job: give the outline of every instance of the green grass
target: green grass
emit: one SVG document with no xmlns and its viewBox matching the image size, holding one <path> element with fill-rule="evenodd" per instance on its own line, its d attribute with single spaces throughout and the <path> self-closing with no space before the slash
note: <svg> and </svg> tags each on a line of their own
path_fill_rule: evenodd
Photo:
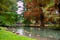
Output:
<svg viewBox="0 0 60 40">
<path fill-rule="evenodd" d="M 11 32 L 3 30 L 0 30 L 0 40 L 36 40 L 25 36 L 23 36 L 17 35 Z M 0 27 L 0 29 L 1 29 L 1 28 Z"/>
</svg>

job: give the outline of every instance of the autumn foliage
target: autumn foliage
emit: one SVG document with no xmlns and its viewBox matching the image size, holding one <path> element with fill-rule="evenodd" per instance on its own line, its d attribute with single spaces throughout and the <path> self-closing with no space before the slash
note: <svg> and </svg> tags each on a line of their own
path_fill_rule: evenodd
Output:
<svg viewBox="0 0 60 40">
<path fill-rule="evenodd" d="M 40 18 L 40 13 L 42 13 L 42 9 L 40 7 L 38 2 L 36 1 L 38 0 L 32 0 L 32 2 L 28 2 L 26 5 L 27 10 L 28 11 L 24 12 L 24 17 L 27 18 L 33 18 L 31 17 L 37 18 L 35 17 Z"/>
</svg>

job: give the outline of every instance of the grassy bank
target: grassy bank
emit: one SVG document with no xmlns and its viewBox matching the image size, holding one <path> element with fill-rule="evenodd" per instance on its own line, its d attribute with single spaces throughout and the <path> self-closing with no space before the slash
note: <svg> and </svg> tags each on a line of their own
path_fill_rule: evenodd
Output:
<svg viewBox="0 0 60 40">
<path fill-rule="evenodd" d="M 0 40 L 34 40 L 36 39 L 32 39 L 28 37 L 22 36 L 17 35 L 11 32 L 4 30 L 0 28 Z"/>
</svg>

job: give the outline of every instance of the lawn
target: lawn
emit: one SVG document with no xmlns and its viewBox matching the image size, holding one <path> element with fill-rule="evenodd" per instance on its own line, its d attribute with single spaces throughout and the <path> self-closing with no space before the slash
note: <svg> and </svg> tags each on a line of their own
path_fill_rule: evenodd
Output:
<svg viewBox="0 0 60 40">
<path fill-rule="evenodd" d="M 21 36 L 8 31 L 4 30 L 0 28 L 0 40 L 36 40 L 31 38 L 25 36 Z"/>
</svg>

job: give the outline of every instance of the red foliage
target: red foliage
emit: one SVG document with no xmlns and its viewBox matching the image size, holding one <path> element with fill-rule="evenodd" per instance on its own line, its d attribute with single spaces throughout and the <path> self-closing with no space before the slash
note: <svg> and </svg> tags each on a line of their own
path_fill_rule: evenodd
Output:
<svg viewBox="0 0 60 40">
<path fill-rule="evenodd" d="M 29 1 L 26 5 L 26 6 L 28 9 L 32 7 L 34 5 L 30 2 Z"/>
<path fill-rule="evenodd" d="M 24 12 L 24 18 L 28 18 L 32 19 L 32 17 L 40 19 L 40 14 L 43 13 L 42 9 L 40 8 L 34 8 L 30 11 L 28 11 Z"/>
<path fill-rule="evenodd" d="M 53 6 L 46 9 L 48 11 L 54 11 L 55 9 L 55 7 Z"/>
<path fill-rule="evenodd" d="M 28 9 L 33 8 L 37 6 L 38 6 L 38 4 L 36 0 L 32 0 L 32 2 L 28 2 L 26 5 L 26 6 Z"/>
<path fill-rule="evenodd" d="M 28 18 L 31 14 L 31 12 L 30 11 L 26 11 L 25 13 L 24 11 L 24 18 Z"/>
</svg>

